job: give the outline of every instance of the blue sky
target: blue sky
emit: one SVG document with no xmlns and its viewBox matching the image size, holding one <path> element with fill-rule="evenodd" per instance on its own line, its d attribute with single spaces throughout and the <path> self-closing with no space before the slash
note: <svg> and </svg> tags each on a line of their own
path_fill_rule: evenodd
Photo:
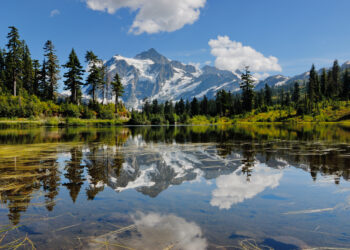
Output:
<svg viewBox="0 0 350 250">
<path fill-rule="evenodd" d="M 342 63 L 350 58 L 350 14 L 350 0 L 295 0 L 291 1 L 271 0 L 106 0 L 2 0 L 0 11 L 0 47 L 4 47 L 9 26 L 13 25 L 19 28 L 21 37 L 27 41 L 34 58 L 42 60 L 42 47 L 47 39 L 54 41 L 61 65 L 66 62 L 70 50 L 74 47 L 82 61 L 87 50 L 92 50 L 105 61 L 115 54 L 131 57 L 144 50 L 154 48 L 167 57 L 185 62 L 199 63 L 203 66 L 206 63 L 226 69 L 234 69 L 242 64 L 252 64 L 259 73 L 272 75 L 278 73 L 293 75 L 307 71 L 314 62 L 318 68 L 330 65 L 335 58 Z M 110 13 L 102 11 L 105 7 L 110 9 Z M 231 52 L 227 46 L 233 46 L 235 51 Z M 182 5 L 175 6 L 175 2 Z M 212 40 L 211 45 L 207 44 Z"/>
</svg>

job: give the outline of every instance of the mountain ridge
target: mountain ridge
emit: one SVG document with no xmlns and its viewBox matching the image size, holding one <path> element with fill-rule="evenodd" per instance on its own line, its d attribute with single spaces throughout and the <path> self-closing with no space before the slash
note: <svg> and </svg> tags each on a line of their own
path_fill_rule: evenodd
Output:
<svg viewBox="0 0 350 250">
<path fill-rule="evenodd" d="M 181 98 L 185 99 L 201 98 L 205 95 L 209 98 L 213 98 L 219 89 L 236 93 L 240 91 L 240 78 L 241 72 L 238 70 L 234 72 L 226 70 L 221 70 L 213 66 L 207 65 L 201 68 L 174 60 L 169 59 L 161 54 L 153 48 L 142 52 L 131 58 L 124 57 L 120 55 L 116 55 L 106 62 L 107 72 L 107 83 L 111 81 L 116 73 L 120 74 L 125 91 L 122 99 L 128 109 L 140 109 L 146 100 L 151 101 L 156 99 L 160 102 L 171 101 L 177 101 Z M 297 81 L 304 83 L 308 76 L 308 71 L 291 77 L 281 75 L 281 74 L 270 76 L 263 80 L 256 81 L 255 86 L 255 90 L 261 90 L 266 84 L 272 87 L 277 87 L 288 86 Z M 108 83 L 103 96 L 100 93 L 100 98 L 110 102 L 114 100 L 110 86 Z M 341 66 L 341 69 L 350 68 L 350 62 L 348 61 Z"/>
</svg>

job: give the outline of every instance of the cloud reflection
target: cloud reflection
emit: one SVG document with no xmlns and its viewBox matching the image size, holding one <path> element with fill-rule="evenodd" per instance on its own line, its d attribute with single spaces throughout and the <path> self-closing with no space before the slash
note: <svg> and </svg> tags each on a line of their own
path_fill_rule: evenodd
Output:
<svg viewBox="0 0 350 250">
<path fill-rule="evenodd" d="M 250 181 L 247 181 L 246 177 L 242 171 L 242 167 L 236 171 L 229 175 L 220 176 L 216 179 L 216 183 L 217 187 L 212 193 L 212 198 L 210 204 L 213 206 L 219 207 L 221 209 L 230 209 L 232 205 L 243 202 L 244 200 L 253 198 L 254 197 L 268 188 L 275 188 L 278 186 L 283 174 L 281 171 L 269 168 L 264 164 L 258 163 L 254 168 Z"/>
<path fill-rule="evenodd" d="M 112 246 L 117 244 L 126 248 L 149 250 L 158 249 L 177 249 L 190 250 L 194 249 L 198 250 L 207 249 L 207 241 L 203 236 L 201 228 L 196 224 L 192 222 L 189 222 L 182 218 L 174 215 L 163 215 L 156 213 L 151 213 L 147 214 L 139 212 L 130 217 L 134 224 L 128 227 L 130 230 L 124 234 L 118 231 L 105 234 L 91 240 L 88 249 L 102 249 L 102 245 L 97 243 L 108 241 Z"/>
</svg>

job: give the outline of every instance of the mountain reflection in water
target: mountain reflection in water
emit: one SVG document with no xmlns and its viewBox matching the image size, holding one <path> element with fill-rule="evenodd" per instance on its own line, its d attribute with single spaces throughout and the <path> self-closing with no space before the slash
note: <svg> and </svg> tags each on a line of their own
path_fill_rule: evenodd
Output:
<svg viewBox="0 0 350 250">
<path fill-rule="evenodd" d="M 74 204 L 82 203 L 82 199 L 98 202 L 99 195 L 113 189 L 116 194 L 135 190 L 146 197 L 155 198 L 173 187 L 204 181 L 210 186 L 208 205 L 219 210 L 228 210 L 236 205 L 252 199 L 267 190 L 274 190 L 279 186 L 284 176 L 284 170 L 292 167 L 308 173 L 313 181 L 317 183 L 319 176 L 331 178 L 336 185 L 349 180 L 350 174 L 350 133 L 347 127 L 334 125 L 320 126 L 258 126 L 241 125 L 232 127 L 139 127 L 100 129 L 87 128 L 49 129 L 0 129 L 0 196 L 3 210 L 7 210 L 8 220 L 14 225 L 21 225 L 21 217 L 26 215 L 28 208 L 44 209 L 48 212 L 53 212 L 61 199 L 66 200 L 62 193 L 67 193 Z M 152 249 L 156 246 L 169 247 L 173 245 L 181 249 L 204 249 L 209 247 L 200 227 L 195 223 L 174 214 L 136 212 L 144 210 L 136 208 L 135 212 L 129 215 L 129 222 L 135 227 L 123 241 L 130 247 L 148 249 Z M 97 248 L 98 237 L 84 247 L 93 249 Z M 109 241 L 116 241 L 116 235 L 108 234 Z M 7 224 L 2 219 L 1 224 Z"/>
</svg>

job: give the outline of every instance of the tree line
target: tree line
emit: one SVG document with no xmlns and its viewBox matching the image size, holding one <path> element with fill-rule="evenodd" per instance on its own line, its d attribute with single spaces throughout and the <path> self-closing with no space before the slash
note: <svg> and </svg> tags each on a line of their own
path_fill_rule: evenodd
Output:
<svg viewBox="0 0 350 250">
<path fill-rule="evenodd" d="M 49 113 L 54 115 L 60 113 L 67 115 L 75 112 L 64 112 L 65 108 L 76 110 L 75 116 L 82 116 L 84 112 L 99 115 L 99 111 L 107 108 L 116 113 L 119 105 L 118 97 L 122 96 L 124 90 L 119 75 L 116 73 L 112 81 L 108 81 L 107 70 L 102 60 L 97 57 L 92 51 L 87 51 L 85 57 L 85 61 L 88 65 L 88 76 L 84 82 L 83 78 L 85 71 L 74 49 L 70 52 L 68 60 L 65 64 L 60 65 L 53 42 L 49 39 L 43 46 L 44 58 L 42 62 L 32 58 L 29 48 L 25 41 L 21 39 L 17 28 L 13 26 L 9 26 L 10 31 L 7 36 L 6 48 L 0 50 L 0 117 L 39 115 L 43 113 L 46 115 Z M 103 97 L 99 104 L 98 93 L 102 92 L 106 97 L 106 93 L 110 88 L 116 97 L 115 100 L 115 105 L 103 105 Z M 68 90 L 70 94 L 68 99 L 63 98 L 57 93 L 60 77 L 61 68 L 65 68 L 64 79 L 64 90 Z M 86 107 L 80 107 L 82 104 L 82 86 L 87 86 L 91 100 Z"/>
<path fill-rule="evenodd" d="M 285 109 L 289 110 L 291 116 L 292 110 L 295 110 L 295 115 L 314 115 L 320 112 L 319 107 L 327 105 L 331 102 L 338 101 L 348 101 L 350 97 L 350 71 L 346 68 L 343 73 L 336 59 L 333 65 L 329 70 L 322 68 L 320 76 L 317 72 L 313 64 L 309 74 L 309 78 L 307 82 L 303 84 L 299 81 L 295 81 L 289 89 L 281 87 L 271 87 L 266 84 L 264 88 L 259 91 L 254 91 L 254 79 L 247 66 L 241 76 L 240 87 L 241 91 L 238 93 L 233 93 L 223 90 L 218 91 L 213 99 L 209 99 L 205 96 L 201 99 L 194 97 L 191 101 L 182 99 L 176 102 L 167 101 L 163 104 L 159 104 L 157 100 L 150 101 L 146 100 L 141 112 L 137 111 L 132 111 L 132 116 L 131 123 L 136 124 L 159 124 L 166 123 L 173 124 L 176 122 L 185 123 L 192 117 L 200 115 L 210 117 L 238 117 L 252 112 L 259 113 L 266 112 L 270 110 L 278 110 Z"/>
</svg>

